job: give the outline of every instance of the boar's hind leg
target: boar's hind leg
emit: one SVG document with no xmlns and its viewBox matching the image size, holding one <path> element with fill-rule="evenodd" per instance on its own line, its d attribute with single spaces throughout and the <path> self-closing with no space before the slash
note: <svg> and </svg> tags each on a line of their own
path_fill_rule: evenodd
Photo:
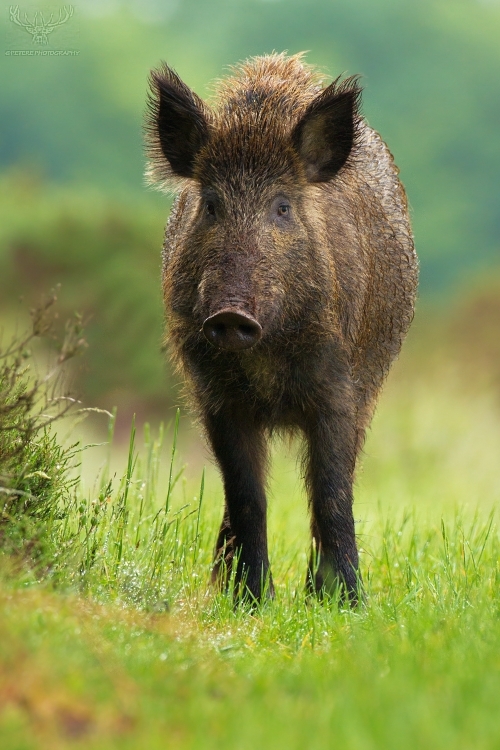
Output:
<svg viewBox="0 0 500 750">
<path fill-rule="evenodd" d="M 231 529 L 227 504 L 225 504 L 224 513 L 218 536 L 216 542 L 214 556 L 214 563 L 212 571 L 212 581 L 214 584 L 218 583 L 225 587 L 232 571 L 232 562 L 234 554 L 234 543 L 235 539 Z"/>
<path fill-rule="evenodd" d="M 266 462 L 266 447 L 263 435 L 250 417 L 236 410 L 207 415 L 205 423 L 212 448 L 222 473 L 225 493 L 225 511 L 216 546 L 213 578 L 225 585 L 231 571 L 233 557 L 237 556 L 238 564 L 235 573 L 235 595 L 260 600 L 264 589 L 268 595 L 273 596 L 273 586 L 270 574 L 267 543 L 266 499 L 264 485 L 264 474 Z"/>
<path fill-rule="evenodd" d="M 341 598 L 355 604 L 358 598 L 359 579 L 358 562 L 352 506 L 352 488 L 356 451 L 356 432 L 354 422 L 348 414 L 336 413 L 328 417 L 324 414 L 318 415 L 307 432 L 308 445 L 306 479 L 310 494 L 311 526 L 314 545 L 308 571 L 307 588 L 309 592 L 314 591 L 320 595 L 332 595 L 339 586 Z"/>
</svg>

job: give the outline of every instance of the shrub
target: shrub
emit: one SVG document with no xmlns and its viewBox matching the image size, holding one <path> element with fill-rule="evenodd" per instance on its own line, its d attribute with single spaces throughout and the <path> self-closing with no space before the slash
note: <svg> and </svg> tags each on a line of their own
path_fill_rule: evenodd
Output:
<svg viewBox="0 0 500 750">
<path fill-rule="evenodd" d="M 48 542 L 47 529 L 49 524 L 63 516 L 75 481 L 69 471 L 75 452 L 74 447 L 62 448 L 52 426 L 74 407 L 76 400 L 63 390 L 63 375 L 66 363 L 85 347 L 80 316 L 76 315 L 67 321 L 57 356 L 43 376 L 38 373 L 33 356 L 33 347 L 39 339 L 54 338 L 54 331 L 56 294 L 53 293 L 31 312 L 31 329 L 23 335 L 16 335 L 5 347 L 0 343 L 0 546 L 9 553 L 28 552 L 34 560 Z"/>
</svg>

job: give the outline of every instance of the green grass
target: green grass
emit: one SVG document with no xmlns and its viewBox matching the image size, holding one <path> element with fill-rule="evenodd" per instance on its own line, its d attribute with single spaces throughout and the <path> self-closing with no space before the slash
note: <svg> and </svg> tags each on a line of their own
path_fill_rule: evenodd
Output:
<svg viewBox="0 0 500 750">
<path fill-rule="evenodd" d="M 495 394 L 465 389 L 456 370 L 440 358 L 415 372 L 411 352 L 391 378 L 369 437 L 357 485 L 355 511 L 368 604 L 354 612 L 303 600 L 308 543 L 306 505 L 292 446 L 277 445 L 270 491 L 270 544 L 277 599 L 252 612 L 233 608 L 232 598 L 209 589 L 212 548 L 223 505 L 220 482 L 210 465 L 205 473 L 183 466 L 175 438 L 176 424 L 157 435 L 132 429 L 121 477 L 113 474 L 106 448 L 100 475 L 85 476 L 69 507 L 54 515 L 48 532 L 59 553 L 42 567 L 4 553 L 1 566 L 0 683 L 0 732 L 2 748 L 287 748 L 397 749 L 404 748 L 499 748 L 500 671 L 499 536 L 493 509 L 498 499 L 499 412 Z"/>
</svg>

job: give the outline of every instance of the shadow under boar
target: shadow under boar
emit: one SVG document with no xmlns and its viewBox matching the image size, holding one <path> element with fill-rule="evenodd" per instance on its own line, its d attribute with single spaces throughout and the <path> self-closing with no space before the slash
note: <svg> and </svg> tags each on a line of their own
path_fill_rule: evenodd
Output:
<svg viewBox="0 0 500 750">
<path fill-rule="evenodd" d="M 319 73 L 296 56 L 274 55 L 252 58 L 219 83 L 216 99 L 209 105 L 192 92 L 166 64 L 153 72 L 146 129 L 149 158 L 148 179 L 162 188 L 180 190 L 167 225 L 163 250 L 163 289 L 170 345 L 176 365 L 182 370 L 223 477 L 226 505 L 215 551 L 213 578 L 224 585 L 236 559 L 236 593 L 252 600 L 274 595 L 267 548 L 265 477 L 268 439 L 273 431 L 299 430 L 305 438 L 304 463 L 311 515 L 312 549 L 306 584 L 308 591 L 331 594 L 340 588 L 341 595 L 355 603 L 359 589 L 358 556 L 352 507 L 354 466 L 382 383 L 412 320 L 417 282 L 417 267 L 405 193 L 391 154 L 378 133 L 368 126 L 359 113 L 360 90 L 356 76 L 323 87 Z"/>
</svg>

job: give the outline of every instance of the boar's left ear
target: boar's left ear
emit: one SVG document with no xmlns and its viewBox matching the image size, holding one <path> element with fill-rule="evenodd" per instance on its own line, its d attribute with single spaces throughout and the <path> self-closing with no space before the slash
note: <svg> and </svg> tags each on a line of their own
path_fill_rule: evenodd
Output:
<svg viewBox="0 0 500 750">
<path fill-rule="evenodd" d="M 356 75 L 339 83 L 339 78 L 321 92 L 311 103 L 293 130 L 292 137 L 294 145 L 305 165 L 307 178 L 311 182 L 322 182 L 330 180 L 345 164 L 355 143 L 359 118 L 359 109 L 361 92 Z"/>
<path fill-rule="evenodd" d="M 167 183 L 176 177 L 185 178 L 193 177 L 195 157 L 208 139 L 208 108 L 200 98 L 166 64 L 159 69 L 151 71 L 150 82 L 150 95 L 148 101 L 145 129 L 147 150 L 150 158 L 148 176 L 151 182 Z"/>
</svg>

